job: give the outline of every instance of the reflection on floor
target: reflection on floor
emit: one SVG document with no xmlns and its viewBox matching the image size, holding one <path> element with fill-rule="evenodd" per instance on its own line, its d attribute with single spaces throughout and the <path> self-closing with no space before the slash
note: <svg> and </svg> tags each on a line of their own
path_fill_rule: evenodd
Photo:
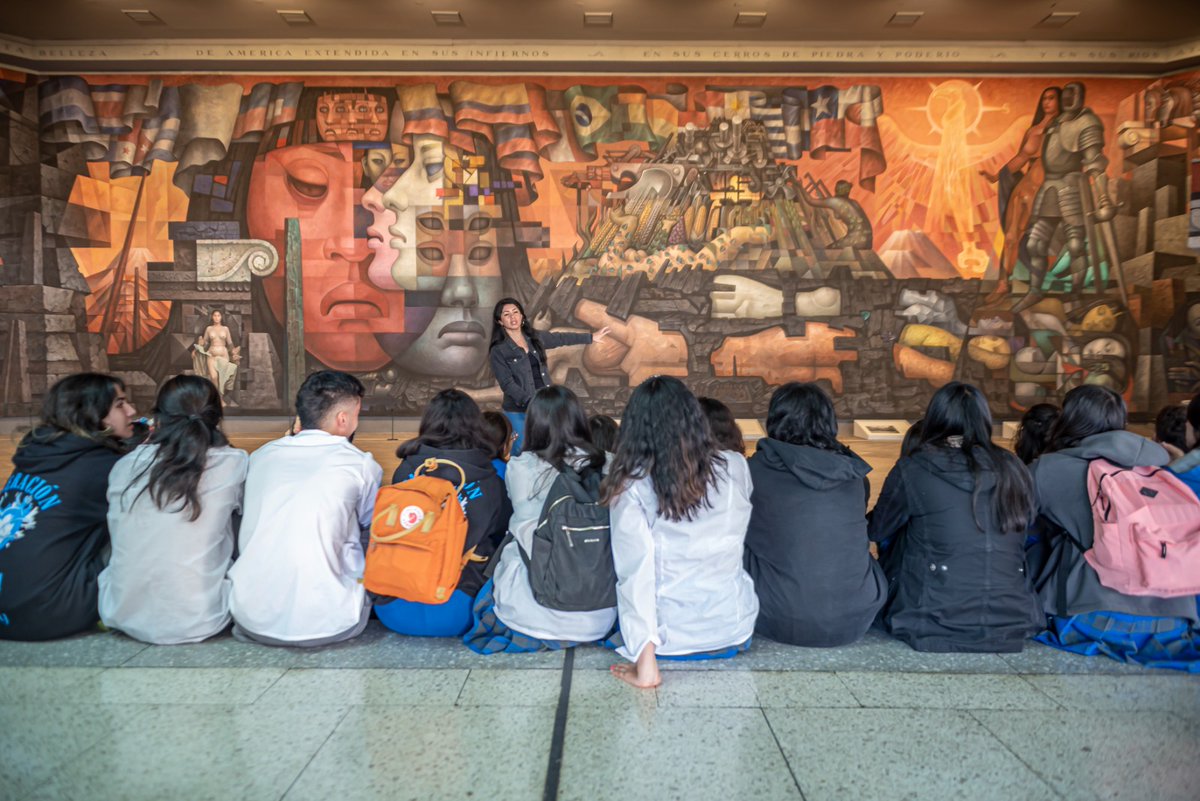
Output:
<svg viewBox="0 0 1200 801">
<path fill-rule="evenodd" d="M 1016 655 L 920 654 L 874 630 L 860 644 L 831 650 L 793 648 L 757 638 L 749 651 L 731 660 L 665 664 L 662 688 L 640 694 L 607 675 L 614 654 L 593 646 L 553 654 L 476 656 L 456 641 L 401 638 L 372 623 L 361 639 L 312 651 L 242 644 L 225 634 L 203 644 L 168 647 L 147 646 L 115 633 L 94 633 L 51 643 L 0 643 L 0 799 L 470 799 L 809 799 L 1144 799 L 1194 801 L 1200 780 L 1200 678 L 1067 654 L 1032 643 Z M 850 442 L 877 468 L 872 476 L 876 492 L 897 454 L 897 443 Z M 390 473 L 396 461 L 386 434 L 360 437 Z M 269 437 L 238 436 L 237 444 L 252 450 Z"/>
</svg>

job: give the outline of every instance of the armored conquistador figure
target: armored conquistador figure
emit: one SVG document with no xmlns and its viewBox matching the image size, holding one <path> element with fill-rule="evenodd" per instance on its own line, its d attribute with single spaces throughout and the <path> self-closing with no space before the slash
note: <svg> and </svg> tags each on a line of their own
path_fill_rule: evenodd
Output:
<svg viewBox="0 0 1200 801">
<path fill-rule="evenodd" d="M 1072 285 L 1077 289 L 1082 285 L 1088 266 L 1085 217 L 1091 197 L 1086 197 L 1095 188 L 1093 218 L 1100 223 L 1110 221 L 1116 210 L 1108 196 L 1105 172 L 1108 162 L 1104 154 L 1104 125 L 1092 110 L 1084 106 L 1085 88 L 1080 82 L 1070 82 L 1063 87 L 1061 113 L 1047 128 L 1043 140 L 1042 154 L 1045 178 L 1034 199 L 1028 236 L 1028 250 L 1031 256 L 1029 293 L 1013 307 L 1016 312 L 1036 304 L 1044 295 L 1043 288 L 1051 242 L 1061 224 L 1071 261 Z"/>
</svg>

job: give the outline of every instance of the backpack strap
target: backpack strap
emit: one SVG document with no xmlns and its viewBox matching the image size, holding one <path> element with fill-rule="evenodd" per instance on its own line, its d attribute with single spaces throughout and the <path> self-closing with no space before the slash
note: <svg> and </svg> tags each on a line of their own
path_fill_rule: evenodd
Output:
<svg viewBox="0 0 1200 801">
<path fill-rule="evenodd" d="M 428 458 L 414 470 L 413 478 L 436 470 L 439 465 L 445 465 L 453 468 L 459 472 L 460 480 L 456 488 L 456 493 L 460 493 L 465 485 L 467 480 L 463 468 L 455 462 L 447 459 L 432 457 Z"/>
</svg>

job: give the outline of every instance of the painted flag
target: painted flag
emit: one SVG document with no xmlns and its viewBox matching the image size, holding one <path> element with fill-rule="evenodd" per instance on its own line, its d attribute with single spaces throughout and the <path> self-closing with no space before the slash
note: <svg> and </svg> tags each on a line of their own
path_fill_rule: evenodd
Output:
<svg viewBox="0 0 1200 801">
<path fill-rule="evenodd" d="M 825 85 L 812 90 L 809 94 L 811 118 L 811 156 L 815 159 L 822 159 L 830 151 L 847 151 L 845 140 L 844 107 L 839 101 L 839 91 L 836 87 Z"/>
<path fill-rule="evenodd" d="M 783 90 L 781 101 L 781 113 L 784 135 L 785 157 L 793 160 L 801 158 L 802 154 L 810 148 L 811 125 L 810 112 L 808 101 L 808 90 L 804 87 L 790 87 Z"/>
</svg>

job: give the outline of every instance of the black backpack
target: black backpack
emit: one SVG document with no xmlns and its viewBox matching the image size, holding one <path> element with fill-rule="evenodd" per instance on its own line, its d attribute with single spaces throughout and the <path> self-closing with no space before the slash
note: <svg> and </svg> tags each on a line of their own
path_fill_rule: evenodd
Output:
<svg viewBox="0 0 1200 801">
<path fill-rule="evenodd" d="M 599 503 L 601 474 L 596 470 L 585 470 L 583 474 L 570 467 L 564 467 L 552 484 L 532 539 L 532 553 L 520 552 L 527 566 L 533 596 L 541 606 L 562 611 L 592 611 L 611 608 L 616 605 L 616 577 L 612 553 L 608 508 Z"/>
</svg>

